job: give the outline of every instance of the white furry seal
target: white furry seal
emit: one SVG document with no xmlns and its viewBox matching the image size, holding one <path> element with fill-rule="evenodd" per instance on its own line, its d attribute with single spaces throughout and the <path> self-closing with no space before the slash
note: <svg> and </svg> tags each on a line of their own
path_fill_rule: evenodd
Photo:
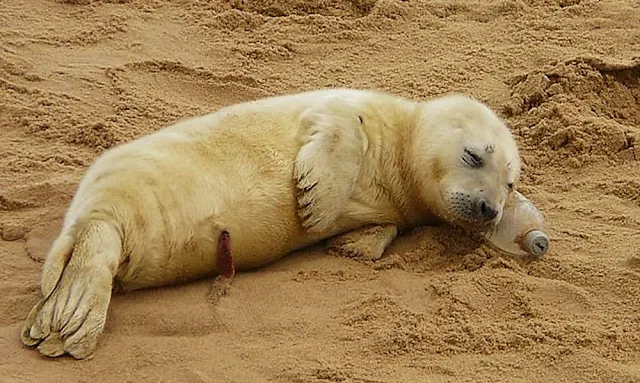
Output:
<svg viewBox="0 0 640 383">
<path fill-rule="evenodd" d="M 296 249 L 330 237 L 362 233 L 364 246 L 378 238 L 369 257 L 377 259 L 399 231 L 439 218 L 458 226 L 482 227 L 498 220 L 506 198 L 519 176 L 520 164 L 517 147 L 508 129 L 487 106 L 466 96 L 453 95 L 419 103 L 380 92 L 343 89 L 327 89 L 263 99 L 227 107 L 208 115 L 190 119 L 105 152 L 88 170 L 70 205 L 60 234 L 53 244 L 43 267 L 42 287 L 43 299 L 30 311 L 21 335 L 24 343 L 51 357 L 66 353 L 81 359 L 93 353 L 104 325 L 113 288 L 128 290 L 165 285 L 221 272 L 231 278 L 234 266 L 241 270 L 267 264 Z"/>
</svg>

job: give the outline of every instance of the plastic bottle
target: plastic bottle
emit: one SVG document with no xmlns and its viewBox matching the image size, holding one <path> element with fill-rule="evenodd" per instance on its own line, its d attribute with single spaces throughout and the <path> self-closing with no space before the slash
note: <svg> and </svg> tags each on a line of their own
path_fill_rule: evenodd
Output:
<svg viewBox="0 0 640 383">
<path fill-rule="evenodd" d="M 545 232 L 546 229 L 544 217 L 534 204 L 520 193 L 516 191 L 510 196 L 505 205 L 502 217 L 498 224 L 485 234 L 485 238 L 494 246 L 506 252 L 516 255 L 528 255 L 541 256 L 547 253 L 550 247 L 550 238 Z"/>
</svg>

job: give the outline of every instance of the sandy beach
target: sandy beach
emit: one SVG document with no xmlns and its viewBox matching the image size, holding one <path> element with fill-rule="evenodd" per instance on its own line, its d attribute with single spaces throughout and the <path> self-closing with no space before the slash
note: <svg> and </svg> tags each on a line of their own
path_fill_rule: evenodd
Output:
<svg viewBox="0 0 640 383">
<path fill-rule="evenodd" d="M 143 0 L 0 0 L 0 382 L 352 382 L 356 383 L 429 382 L 640 382 L 640 2 L 628 0 L 262 0 L 195 1 Z M 226 297 L 212 296 L 210 280 L 114 296 L 104 332 L 93 358 L 80 361 L 67 357 L 49 359 L 21 345 L 19 331 L 31 307 L 39 299 L 41 264 L 84 171 L 103 150 L 162 128 L 175 121 L 245 100 L 326 87 L 372 88 L 420 100 L 458 91 L 484 100 L 510 125 L 520 147 L 524 165 L 519 189 L 545 213 L 553 246 L 541 259 L 504 255 L 448 226 L 421 227 L 398 238 L 380 261 L 367 263 L 332 255 L 320 244 L 261 269 L 237 275 Z"/>
</svg>

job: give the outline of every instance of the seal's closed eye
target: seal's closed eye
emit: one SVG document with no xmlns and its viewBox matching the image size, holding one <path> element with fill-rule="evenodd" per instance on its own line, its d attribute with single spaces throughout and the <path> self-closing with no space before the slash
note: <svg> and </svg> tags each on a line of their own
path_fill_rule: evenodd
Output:
<svg viewBox="0 0 640 383">
<path fill-rule="evenodd" d="M 483 161 L 482 157 L 475 153 L 472 149 L 468 148 L 464 148 L 464 155 L 463 153 L 462 159 L 466 164 L 472 167 L 477 168 L 482 167 L 483 163 Z"/>
</svg>

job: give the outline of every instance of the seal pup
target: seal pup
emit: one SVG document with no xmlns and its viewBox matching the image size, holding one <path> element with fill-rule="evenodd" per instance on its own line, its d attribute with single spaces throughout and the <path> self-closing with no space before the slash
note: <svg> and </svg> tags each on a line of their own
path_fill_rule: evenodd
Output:
<svg viewBox="0 0 640 383">
<path fill-rule="evenodd" d="M 67 353 L 80 360 L 92 354 L 102 333 L 112 293 L 177 283 L 220 273 L 232 278 L 236 270 L 246 270 L 270 263 L 293 251 L 325 239 L 359 234 L 370 248 L 369 257 L 376 260 L 399 232 L 437 219 L 476 230 L 488 226 L 500 219 L 505 200 L 519 178 L 520 162 L 517 147 L 506 125 L 484 104 L 466 96 L 452 95 L 420 102 L 377 91 L 346 89 L 324 89 L 261 99 L 225 107 L 213 113 L 185 120 L 149 135 L 107 150 L 89 167 L 70 204 L 61 229 L 46 258 L 41 282 L 43 298 L 31 310 L 22 329 L 23 344 L 37 347 L 42 354 L 54 357 Z"/>
</svg>

